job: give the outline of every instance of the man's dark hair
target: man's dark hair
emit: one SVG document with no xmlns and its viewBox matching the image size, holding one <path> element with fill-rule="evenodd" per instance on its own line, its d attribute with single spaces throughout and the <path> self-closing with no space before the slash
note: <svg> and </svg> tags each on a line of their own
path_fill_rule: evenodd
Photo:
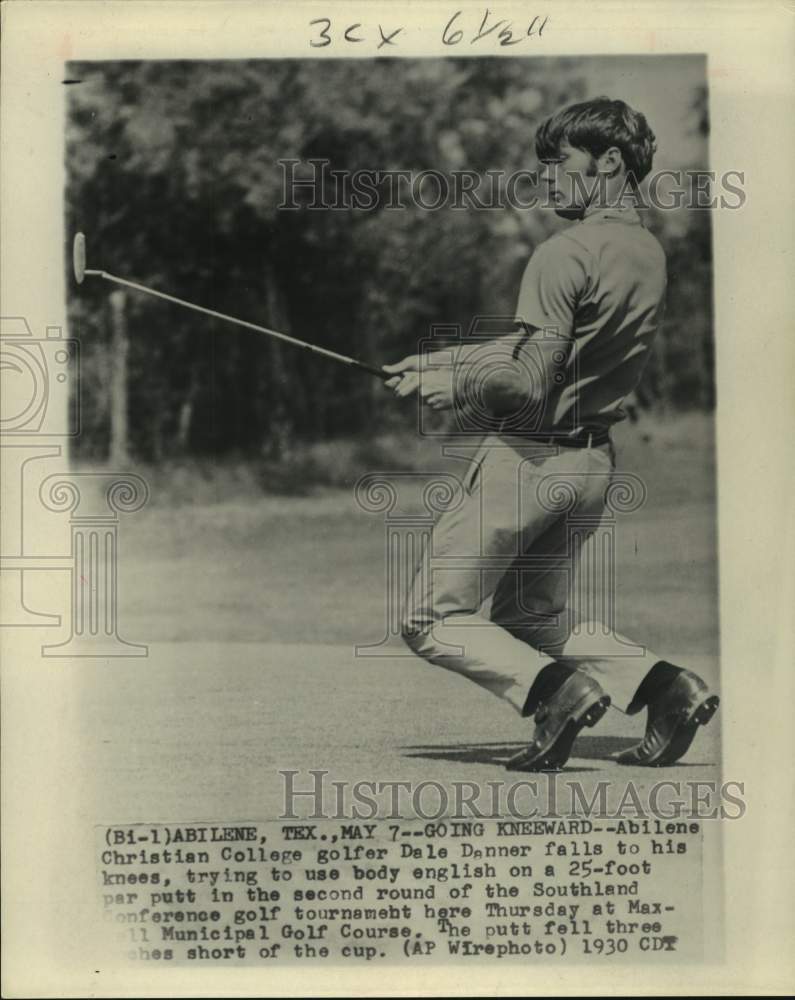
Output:
<svg viewBox="0 0 795 1000">
<path fill-rule="evenodd" d="M 572 105 L 558 112 L 543 122 L 536 133 L 535 142 L 536 153 L 541 161 L 559 158 L 560 145 L 565 140 L 573 147 L 585 150 L 597 158 L 613 145 L 621 151 L 627 169 L 638 182 L 650 172 L 656 147 L 655 135 L 649 126 L 644 115 L 634 110 L 621 100 L 612 100 L 606 97 L 599 97 L 592 100 Z"/>
</svg>

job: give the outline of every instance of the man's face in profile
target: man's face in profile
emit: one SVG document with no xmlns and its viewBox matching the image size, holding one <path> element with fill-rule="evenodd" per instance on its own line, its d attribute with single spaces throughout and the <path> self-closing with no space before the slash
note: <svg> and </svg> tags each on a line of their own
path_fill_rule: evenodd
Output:
<svg viewBox="0 0 795 1000">
<path fill-rule="evenodd" d="M 558 216 L 568 219 L 580 219 L 591 201 L 598 176 L 596 161 L 592 154 L 585 150 L 573 147 L 564 139 L 559 146 L 557 158 L 542 161 L 541 181 L 547 188 L 547 207 L 553 207 Z"/>
</svg>

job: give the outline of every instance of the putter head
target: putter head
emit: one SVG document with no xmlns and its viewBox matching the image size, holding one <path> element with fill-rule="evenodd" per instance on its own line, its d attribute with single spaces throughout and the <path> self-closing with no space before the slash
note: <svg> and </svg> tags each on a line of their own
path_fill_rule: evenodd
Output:
<svg viewBox="0 0 795 1000">
<path fill-rule="evenodd" d="M 85 237 L 83 233 L 79 232 L 75 236 L 73 244 L 73 268 L 75 278 L 78 284 L 82 284 L 85 276 L 86 266 L 86 252 Z"/>
</svg>

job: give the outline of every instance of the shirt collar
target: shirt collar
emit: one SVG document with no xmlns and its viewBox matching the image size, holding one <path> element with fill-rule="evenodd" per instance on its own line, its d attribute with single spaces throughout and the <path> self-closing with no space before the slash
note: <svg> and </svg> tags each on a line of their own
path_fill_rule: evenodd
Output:
<svg viewBox="0 0 795 1000">
<path fill-rule="evenodd" d="M 633 205 L 624 205 L 606 206 L 592 205 L 587 208 L 581 222 L 617 221 L 629 224 L 641 224 L 641 218 Z"/>
</svg>

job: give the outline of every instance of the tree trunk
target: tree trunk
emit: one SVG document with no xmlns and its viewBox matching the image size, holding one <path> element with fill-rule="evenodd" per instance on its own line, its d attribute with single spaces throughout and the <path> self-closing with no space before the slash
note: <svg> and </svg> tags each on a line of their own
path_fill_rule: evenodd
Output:
<svg viewBox="0 0 795 1000">
<path fill-rule="evenodd" d="M 190 435 L 194 411 L 195 402 L 199 389 L 199 381 L 197 369 L 194 363 L 191 373 L 190 383 L 179 409 L 176 437 L 176 447 L 179 454 L 187 453 L 190 442 Z"/>
<path fill-rule="evenodd" d="M 129 460 L 128 437 L 128 361 L 129 345 L 126 310 L 127 294 L 121 290 L 115 290 L 110 295 L 111 323 L 109 400 L 110 436 L 109 461 L 116 466 L 125 466 Z"/>
<path fill-rule="evenodd" d="M 275 338 L 269 338 L 269 371 L 268 380 L 269 414 L 269 434 L 263 446 L 264 454 L 273 461 L 283 460 L 292 449 L 293 425 L 286 405 L 287 375 L 282 344 Z M 286 308 L 270 259 L 268 259 L 265 268 L 265 281 L 270 323 L 274 329 L 289 334 L 291 330 Z"/>
</svg>

